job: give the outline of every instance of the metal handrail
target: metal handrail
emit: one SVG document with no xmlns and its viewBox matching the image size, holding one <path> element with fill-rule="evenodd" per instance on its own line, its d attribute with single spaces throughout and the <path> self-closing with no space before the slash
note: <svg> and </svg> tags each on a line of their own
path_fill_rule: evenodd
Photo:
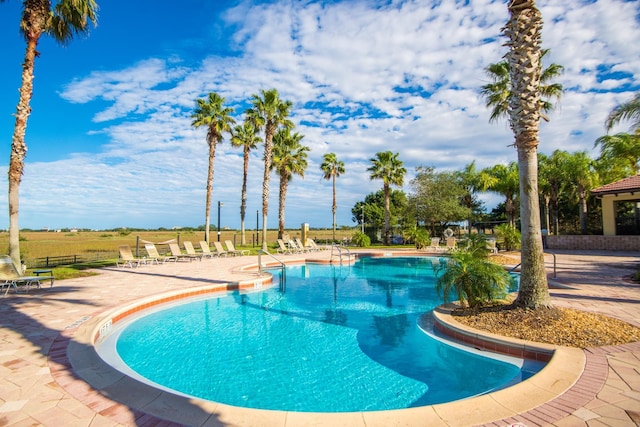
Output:
<svg viewBox="0 0 640 427">
<path fill-rule="evenodd" d="M 334 243 L 333 242 L 331 249 L 331 253 L 330 262 L 332 263 L 333 256 L 333 252 L 334 246 L 337 250 L 339 255 L 340 264 L 342 264 L 342 251 L 343 247 L 340 246 Z M 348 248 L 344 247 L 344 251 L 345 249 L 349 258 L 347 259 L 351 260 L 351 254 Z"/>
<path fill-rule="evenodd" d="M 269 252 L 262 249 L 258 250 L 258 262 L 259 276 L 262 276 L 262 263 L 261 258 L 262 254 L 265 254 L 269 256 L 278 262 L 281 266 L 283 274 L 283 279 L 285 278 L 286 274 L 286 266 L 284 262 L 276 257 L 272 254 Z"/>
</svg>

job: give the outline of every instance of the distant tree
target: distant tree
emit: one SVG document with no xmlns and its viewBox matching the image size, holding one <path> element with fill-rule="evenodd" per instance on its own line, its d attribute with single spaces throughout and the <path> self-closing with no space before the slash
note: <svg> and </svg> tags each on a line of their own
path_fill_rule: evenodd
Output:
<svg viewBox="0 0 640 427">
<path fill-rule="evenodd" d="M 352 209 L 352 220 L 361 226 L 363 218 L 362 215 L 364 209 L 364 222 L 368 229 L 381 229 L 384 227 L 385 205 L 385 198 L 383 189 L 376 192 L 368 194 L 363 201 L 357 202 Z M 398 217 L 406 212 L 407 208 L 407 195 L 401 190 L 390 189 L 390 222 L 393 224 L 397 223 Z"/>
<path fill-rule="evenodd" d="M 250 151 L 258 147 L 256 146 L 262 142 L 262 138 L 258 136 L 254 125 L 250 120 L 245 120 L 243 124 L 234 127 L 231 134 L 231 144 L 235 147 L 241 147 L 243 150 L 243 180 L 241 194 L 241 205 L 240 209 L 241 221 L 241 244 L 246 246 L 245 225 L 247 190 L 247 183 L 249 159 Z"/>
<path fill-rule="evenodd" d="M 216 145 L 222 142 L 224 133 L 231 131 L 231 126 L 236 122 L 231 116 L 234 110 L 232 108 L 224 106 L 225 99 L 216 93 L 210 92 L 207 99 L 196 99 L 196 108 L 192 116 L 192 126 L 198 128 L 204 126 L 208 129 L 206 138 L 209 149 L 208 176 L 207 174 L 205 217 L 205 240 L 210 243 L 210 219 L 211 201 L 213 189 L 214 169 L 214 165 Z"/>
<path fill-rule="evenodd" d="M 304 136 L 298 133 L 291 134 L 289 128 L 282 128 L 277 131 L 273 139 L 273 156 L 272 167 L 278 174 L 280 178 L 279 193 L 279 228 L 278 239 L 283 237 L 285 226 L 285 210 L 286 194 L 288 185 L 293 176 L 296 175 L 303 177 L 307 166 L 307 160 L 309 147 L 301 145 L 300 142 Z"/>
<path fill-rule="evenodd" d="M 464 167 L 463 170 L 455 172 L 461 186 L 464 188 L 465 192 L 462 198 L 462 205 L 469 209 L 468 225 L 470 230 L 475 217 L 483 213 L 483 203 L 478 199 L 477 194 L 483 188 L 486 186 L 485 180 L 490 178 L 476 169 L 475 165 L 475 161 L 474 161 Z"/>
<path fill-rule="evenodd" d="M 461 183 L 456 172 L 436 172 L 434 167 L 417 167 L 416 176 L 411 182 L 412 194 L 409 201 L 409 205 L 416 205 L 418 212 L 418 217 L 431 225 L 431 236 L 437 236 L 436 225 L 443 226 L 448 223 L 461 221 L 469 217 L 471 211 L 461 201 L 467 193 L 466 189 Z"/>
<path fill-rule="evenodd" d="M 578 201 L 580 229 L 581 234 L 587 234 L 587 201 L 590 190 L 594 188 L 598 182 L 598 178 L 594 166 L 594 161 L 588 155 L 586 151 L 579 151 L 570 155 L 568 159 L 566 175 L 571 189 L 571 193 Z"/>
<path fill-rule="evenodd" d="M 516 199 L 519 189 L 519 181 L 518 164 L 511 161 L 508 165 L 498 164 L 492 167 L 487 168 L 482 171 L 485 177 L 483 180 L 483 190 L 497 193 L 505 196 L 505 205 L 507 214 L 507 218 L 510 225 L 515 227 L 517 207 L 516 206 Z"/>
<path fill-rule="evenodd" d="M 621 133 L 613 135 L 607 135 L 597 138 L 593 147 L 600 145 L 601 150 L 600 155 L 600 160 L 604 162 L 615 162 L 619 160 L 623 160 L 627 163 L 631 173 L 634 175 L 640 173 L 640 129 L 633 134 Z"/>
<path fill-rule="evenodd" d="M 57 43 L 64 45 L 71 41 L 75 35 L 83 35 L 88 33 L 91 24 L 96 25 L 98 5 L 94 0 L 61 0 L 52 5 L 51 0 L 24 0 L 21 20 L 19 24 L 20 31 L 26 42 L 26 49 L 22 69 L 21 86 L 19 90 L 19 97 L 15 117 L 15 124 L 12 139 L 8 175 L 9 241 L 9 254 L 16 266 L 21 266 L 21 259 L 19 241 L 19 188 L 23 173 L 27 147 L 25 140 L 27 124 L 31 111 L 30 103 L 33 95 L 33 88 L 35 60 L 40 54 L 37 48 L 40 38 L 44 34 L 51 36 Z"/>
<path fill-rule="evenodd" d="M 398 159 L 398 153 L 393 154 L 390 150 L 383 152 L 378 152 L 375 157 L 370 159 L 371 165 L 368 169 L 371 179 L 381 179 L 383 182 L 383 189 L 385 197 L 385 212 L 384 235 L 384 244 L 388 245 L 390 242 L 390 185 L 402 186 L 404 181 L 406 170 L 403 166 L 403 162 Z"/>
<path fill-rule="evenodd" d="M 326 153 L 323 158 L 323 162 L 320 167 L 323 173 L 323 178 L 327 180 L 331 179 L 333 187 L 332 217 L 332 223 L 333 231 L 332 238 L 335 242 L 336 236 L 336 213 L 337 209 L 336 196 L 336 178 L 345 173 L 345 167 L 344 162 L 338 160 L 335 153 Z"/>
<path fill-rule="evenodd" d="M 264 154 L 263 158 L 264 164 L 262 203 L 262 249 L 267 251 L 267 222 L 269 195 L 270 191 L 269 186 L 272 157 L 273 143 L 273 138 L 279 126 L 290 129 L 294 126 L 288 118 L 291 109 L 292 103 L 281 99 L 276 88 L 267 90 L 261 90 L 259 94 L 252 95 L 252 107 L 245 112 L 247 116 L 257 129 L 264 130 L 265 134 L 264 143 Z"/>
</svg>

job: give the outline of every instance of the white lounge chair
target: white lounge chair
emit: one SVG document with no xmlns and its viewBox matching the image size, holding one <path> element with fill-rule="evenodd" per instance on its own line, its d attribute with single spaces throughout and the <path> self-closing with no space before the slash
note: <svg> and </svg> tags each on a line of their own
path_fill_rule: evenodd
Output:
<svg viewBox="0 0 640 427">
<path fill-rule="evenodd" d="M 188 255 L 196 259 L 196 258 L 201 261 L 204 256 L 205 256 L 204 253 L 197 253 L 191 241 L 184 241 L 183 244 L 187 255 Z"/>
<path fill-rule="evenodd" d="M 428 251 L 433 251 L 437 252 L 440 251 L 440 238 L 438 237 L 434 237 L 432 238 L 431 238 L 429 246 L 425 247 L 425 250 Z"/>
<path fill-rule="evenodd" d="M 216 241 L 213 242 L 213 243 L 216 250 L 218 256 L 225 256 L 225 257 L 229 255 L 229 252 L 223 248 L 222 244 L 220 242 Z"/>
<path fill-rule="evenodd" d="M 41 280 L 51 280 L 51 286 L 53 286 L 54 279 L 53 275 L 45 276 L 46 275 L 38 276 L 23 276 L 13 262 L 12 258 L 6 255 L 0 257 L 0 291 L 5 288 L 5 297 L 12 287 L 17 294 L 18 292 L 18 286 L 24 286 L 26 292 L 33 286 L 37 286 L 37 288 L 41 288 Z"/>
<path fill-rule="evenodd" d="M 161 256 L 156 248 L 155 244 L 151 243 L 145 243 L 145 249 L 148 255 L 148 262 L 159 264 L 160 262 L 164 263 L 168 261 L 177 261 L 177 258 L 173 256 Z"/>
<path fill-rule="evenodd" d="M 209 246 L 207 242 L 205 241 L 199 241 L 199 243 L 203 256 L 203 257 L 207 257 L 211 258 L 216 257 L 219 255 L 216 253 L 211 251 Z"/>
<path fill-rule="evenodd" d="M 172 256 L 176 258 L 176 260 L 180 261 L 181 260 L 189 261 L 190 262 L 199 257 L 196 255 L 191 255 L 183 253 L 177 243 L 169 243 L 169 248 Z"/>
<path fill-rule="evenodd" d="M 292 250 L 288 247 L 282 239 L 277 239 L 278 244 L 277 253 L 280 254 L 286 255 L 289 254 L 293 254 Z"/>
<path fill-rule="evenodd" d="M 224 242 L 228 252 L 235 256 L 238 255 L 247 255 L 251 252 L 248 250 L 236 250 L 232 241 L 228 240 L 225 240 Z"/>
<path fill-rule="evenodd" d="M 119 262 L 116 262 L 116 266 L 119 268 L 123 268 L 127 266 L 131 267 L 131 268 L 135 267 L 139 267 L 140 264 L 146 264 L 147 260 L 145 257 L 141 258 L 136 258 L 132 253 L 131 249 L 129 245 L 120 245 L 119 248 L 119 254 L 120 258 Z"/>
</svg>

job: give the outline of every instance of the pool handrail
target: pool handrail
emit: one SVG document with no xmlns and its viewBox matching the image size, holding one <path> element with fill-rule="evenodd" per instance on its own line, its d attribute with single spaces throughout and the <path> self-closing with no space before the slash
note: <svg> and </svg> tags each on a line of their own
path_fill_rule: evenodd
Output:
<svg viewBox="0 0 640 427">
<path fill-rule="evenodd" d="M 263 265 L 261 259 L 262 254 L 268 255 L 279 263 L 280 263 L 283 273 L 283 278 L 285 275 L 286 267 L 284 262 L 269 252 L 262 249 L 261 249 L 259 250 L 258 251 L 258 268 L 259 276 L 262 276 L 262 271 Z"/>
<path fill-rule="evenodd" d="M 339 255 L 340 264 L 342 264 L 342 251 L 343 247 L 334 243 L 332 243 L 331 250 L 330 263 L 334 262 L 333 261 L 333 252 L 334 246 L 337 250 Z M 351 260 L 351 254 L 348 248 L 344 247 L 344 250 L 346 250 L 348 257 L 349 260 Z"/>
</svg>

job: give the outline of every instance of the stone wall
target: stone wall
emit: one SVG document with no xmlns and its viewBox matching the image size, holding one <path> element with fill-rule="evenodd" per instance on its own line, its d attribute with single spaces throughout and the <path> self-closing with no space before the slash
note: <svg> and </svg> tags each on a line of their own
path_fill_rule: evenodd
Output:
<svg viewBox="0 0 640 427">
<path fill-rule="evenodd" d="M 586 235 L 558 235 L 556 236 L 550 235 L 545 237 L 546 241 L 546 248 L 551 250 L 556 249 L 581 250 L 600 250 L 623 251 L 640 251 L 640 236 L 636 235 L 622 236 Z"/>
</svg>

